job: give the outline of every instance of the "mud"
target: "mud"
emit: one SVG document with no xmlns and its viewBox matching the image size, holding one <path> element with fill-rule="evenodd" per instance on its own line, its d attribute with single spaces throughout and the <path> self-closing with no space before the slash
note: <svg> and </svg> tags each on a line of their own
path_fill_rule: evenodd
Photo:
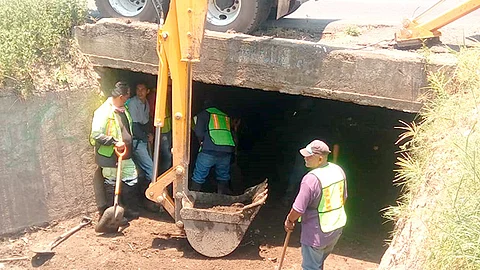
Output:
<svg viewBox="0 0 480 270">
<path fill-rule="evenodd" d="M 234 213 L 240 211 L 243 207 L 243 205 L 232 205 L 230 206 L 215 206 L 211 208 L 209 208 L 213 211 L 221 212 L 226 213 Z"/>
<path fill-rule="evenodd" d="M 233 270 L 260 269 L 271 270 L 277 265 L 282 250 L 284 235 L 282 219 L 288 209 L 266 205 L 248 231 L 242 241 L 233 253 L 225 257 L 214 259 L 203 256 L 196 252 L 178 230 L 173 221 L 166 213 L 159 214 L 143 213 L 141 218 L 131 221 L 129 226 L 119 233 L 114 235 L 101 235 L 94 232 L 94 224 L 84 228 L 78 232 L 54 249 L 55 255 L 43 258 L 34 258 L 30 249 L 35 246 L 45 246 L 56 237 L 79 223 L 80 217 L 65 220 L 51 226 L 40 229 L 36 232 L 29 233 L 0 241 L 0 259 L 11 257 L 26 257 L 26 259 L 10 262 L 0 262 L 0 269 L 56 269 L 160 269 L 164 270 L 185 269 L 226 269 Z M 375 269 L 377 264 L 361 258 L 361 254 L 348 247 L 342 239 L 335 251 L 326 261 L 326 269 L 344 270 Z M 287 250 L 283 270 L 301 270 L 301 258 L 299 240 L 299 229 L 292 234 L 289 246 Z"/>
</svg>

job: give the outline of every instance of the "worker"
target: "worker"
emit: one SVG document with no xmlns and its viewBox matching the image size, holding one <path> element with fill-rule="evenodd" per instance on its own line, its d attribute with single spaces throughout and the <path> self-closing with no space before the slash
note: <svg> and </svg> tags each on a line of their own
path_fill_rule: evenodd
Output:
<svg viewBox="0 0 480 270">
<path fill-rule="evenodd" d="M 307 270 L 314 270 L 323 269 L 324 261 L 331 252 L 341 235 L 347 219 L 344 206 L 347 196 L 346 177 L 344 171 L 337 165 L 327 161 L 330 151 L 328 146 L 323 141 L 315 140 L 300 150 L 300 154 L 304 157 L 305 162 L 305 166 L 311 170 L 303 177 L 300 188 L 292 207 L 284 222 L 284 227 L 287 232 L 293 231 L 297 220 L 301 217 L 301 237 L 302 269 Z"/>
<path fill-rule="evenodd" d="M 130 96 L 130 89 L 127 83 L 121 81 L 116 83 L 111 95 L 94 113 L 92 124 L 92 130 L 90 136 L 90 143 L 95 146 L 95 161 L 100 168 L 103 177 L 106 197 L 97 201 L 100 216 L 103 214 L 104 210 L 113 204 L 114 190 L 116 177 L 118 157 L 115 155 L 114 146 L 119 152 L 126 151 L 122 162 L 122 183 L 120 200 L 125 209 L 125 217 L 132 219 L 137 218 L 139 214 L 136 210 L 136 197 L 137 173 L 135 165 L 131 158 L 132 150 L 132 123 L 130 115 L 124 104 Z M 95 194 L 101 193 L 96 190 Z M 105 206 L 100 204 L 106 202 Z M 94 184 L 97 189 L 98 185 Z"/>
<path fill-rule="evenodd" d="M 167 170 L 172 167 L 172 154 L 171 150 L 172 146 L 172 121 L 171 114 L 172 116 L 171 103 L 171 93 L 172 89 L 171 86 L 171 82 L 169 81 L 167 92 L 167 103 L 165 107 L 165 115 L 164 124 L 161 128 L 160 154 L 159 163 L 159 175 L 163 174 Z M 152 120 L 155 114 L 156 92 L 155 90 L 149 93 L 147 97 L 150 105 L 150 114 Z"/>
<path fill-rule="evenodd" d="M 153 142 L 152 126 L 150 119 L 150 110 L 149 103 L 147 99 L 147 95 L 151 91 L 147 88 L 145 83 L 138 83 L 136 86 L 136 95 L 128 100 L 127 103 L 128 110 L 131 116 L 133 124 L 132 131 L 133 129 L 133 148 L 132 157 L 134 162 L 144 173 L 146 181 L 150 182 L 153 174 L 153 161 L 148 149 L 148 144 Z"/>
<path fill-rule="evenodd" d="M 197 116 L 194 131 L 200 143 L 200 150 L 197 156 L 193 173 L 191 186 L 191 190 L 196 191 L 200 191 L 202 186 L 205 182 L 211 168 L 215 166 L 215 171 L 217 183 L 217 193 L 222 194 L 231 194 L 230 187 L 230 165 L 235 146 L 234 138 L 231 130 L 230 119 L 228 115 L 217 108 L 212 106 L 211 101 L 207 100 L 204 104 L 204 108 Z"/>
</svg>

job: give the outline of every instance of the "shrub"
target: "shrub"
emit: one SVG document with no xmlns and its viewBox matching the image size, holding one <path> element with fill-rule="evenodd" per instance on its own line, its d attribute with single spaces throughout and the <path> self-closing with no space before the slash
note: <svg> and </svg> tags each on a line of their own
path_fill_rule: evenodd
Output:
<svg viewBox="0 0 480 270">
<path fill-rule="evenodd" d="M 408 243 L 422 243 L 414 249 L 419 252 L 409 258 L 416 258 L 417 269 L 480 269 L 480 196 L 480 127 L 478 123 L 480 116 L 480 49 L 462 50 L 458 55 L 458 66 L 452 77 L 437 73 L 430 75 L 430 85 L 436 97 L 428 103 L 420 115 L 418 123 L 403 127 L 406 131 L 401 139 L 411 138 L 401 148 L 403 153 L 397 164 L 399 168 L 397 178 L 405 187 L 405 193 L 400 204 L 389 209 L 385 215 L 397 221 L 409 219 L 411 223 L 422 224 L 426 230 L 412 232 Z"/>
<path fill-rule="evenodd" d="M 6 79 L 15 81 L 15 84 L 20 87 L 28 87 L 31 83 L 31 73 L 37 63 L 48 64 L 57 64 L 64 57 L 66 40 L 71 37 L 73 26 L 83 23 L 86 17 L 86 0 L 18 0 L 14 1 L 8 0 L 0 0 L 0 82 L 4 82 Z"/>
</svg>

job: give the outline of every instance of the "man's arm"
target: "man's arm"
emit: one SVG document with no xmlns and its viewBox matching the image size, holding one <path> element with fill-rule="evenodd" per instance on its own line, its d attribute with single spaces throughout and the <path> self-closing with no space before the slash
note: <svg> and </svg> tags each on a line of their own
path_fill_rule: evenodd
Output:
<svg viewBox="0 0 480 270">
<path fill-rule="evenodd" d="M 132 127 L 134 138 L 135 139 L 141 140 L 145 142 L 147 142 L 148 133 L 147 130 L 147 124 L 144 125 L 138 122 L 133 122 L 133 127 Z"/>
<path fill-rule="evenodd" d="M 343 169 L 340 168 L 343 175 L 344 181 L 344 204 L 345 204 L 348 197 L 348 192 L 347 190 L 348 188 L 346 176 L 343 170 Z"/>
<path fill-rule="evenodd" d="M 295 225 L 295 221 L 297 221 L 299 217 L 303 215 L 307 208 L 310 204 L 312 199 L 312 190 L 309 184 L 309 181 L 318 181 L 314 175 L 310 174 L 306 174 L 303 178 L 300 187 L 300 189 L 297 195 L 294 203 L 289 213 L 286 218 L 284 223 L 284 227 L 286 231 L 293 231 Z"/>
<path fill-rule="evenodd" d="M 100 144 L 103 145 L 111 145 L 117 143 L 118 141 L 117 139 L 111 136 L 107 136 L 105 133 L 105 125 L 109 120 L 107 116 L 95 112 L 94 115 L 92 122 L 92 126 L 91 137 L 95 142 Z"/>
<path fill-rule="evenodd" d="M 293 231 L 295 226 L 295 222 L 299 219 L 302 214 L 298 212 L 292 208 L 286 218 L 286 219 L 284 223 L 284 227 L 287 232 L 289 231 Z"/>
</svg>

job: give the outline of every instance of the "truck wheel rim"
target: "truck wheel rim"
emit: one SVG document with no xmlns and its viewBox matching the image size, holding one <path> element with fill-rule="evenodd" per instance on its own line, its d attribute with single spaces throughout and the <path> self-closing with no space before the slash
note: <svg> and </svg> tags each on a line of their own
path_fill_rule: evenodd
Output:
<svg viewBox="0 0 480 270">
<path fill-rule="evenodd" d="M 141 13 L 145 6 L 147 0 L 109 0 L 110 5 L 117 13 L 123 17 L 132 17 L 136 16 Z"/>
<path fill-rule="evenodd" d="M 241 8 L 241 0 L 209 0 L 208 3 L 207 21 L 211 24 L 218 26 L 224 26 L 229 24 L 236 20 L 240 12 Z M 254 1 L 250 0 L 248 1 Z"/>
</svg>

